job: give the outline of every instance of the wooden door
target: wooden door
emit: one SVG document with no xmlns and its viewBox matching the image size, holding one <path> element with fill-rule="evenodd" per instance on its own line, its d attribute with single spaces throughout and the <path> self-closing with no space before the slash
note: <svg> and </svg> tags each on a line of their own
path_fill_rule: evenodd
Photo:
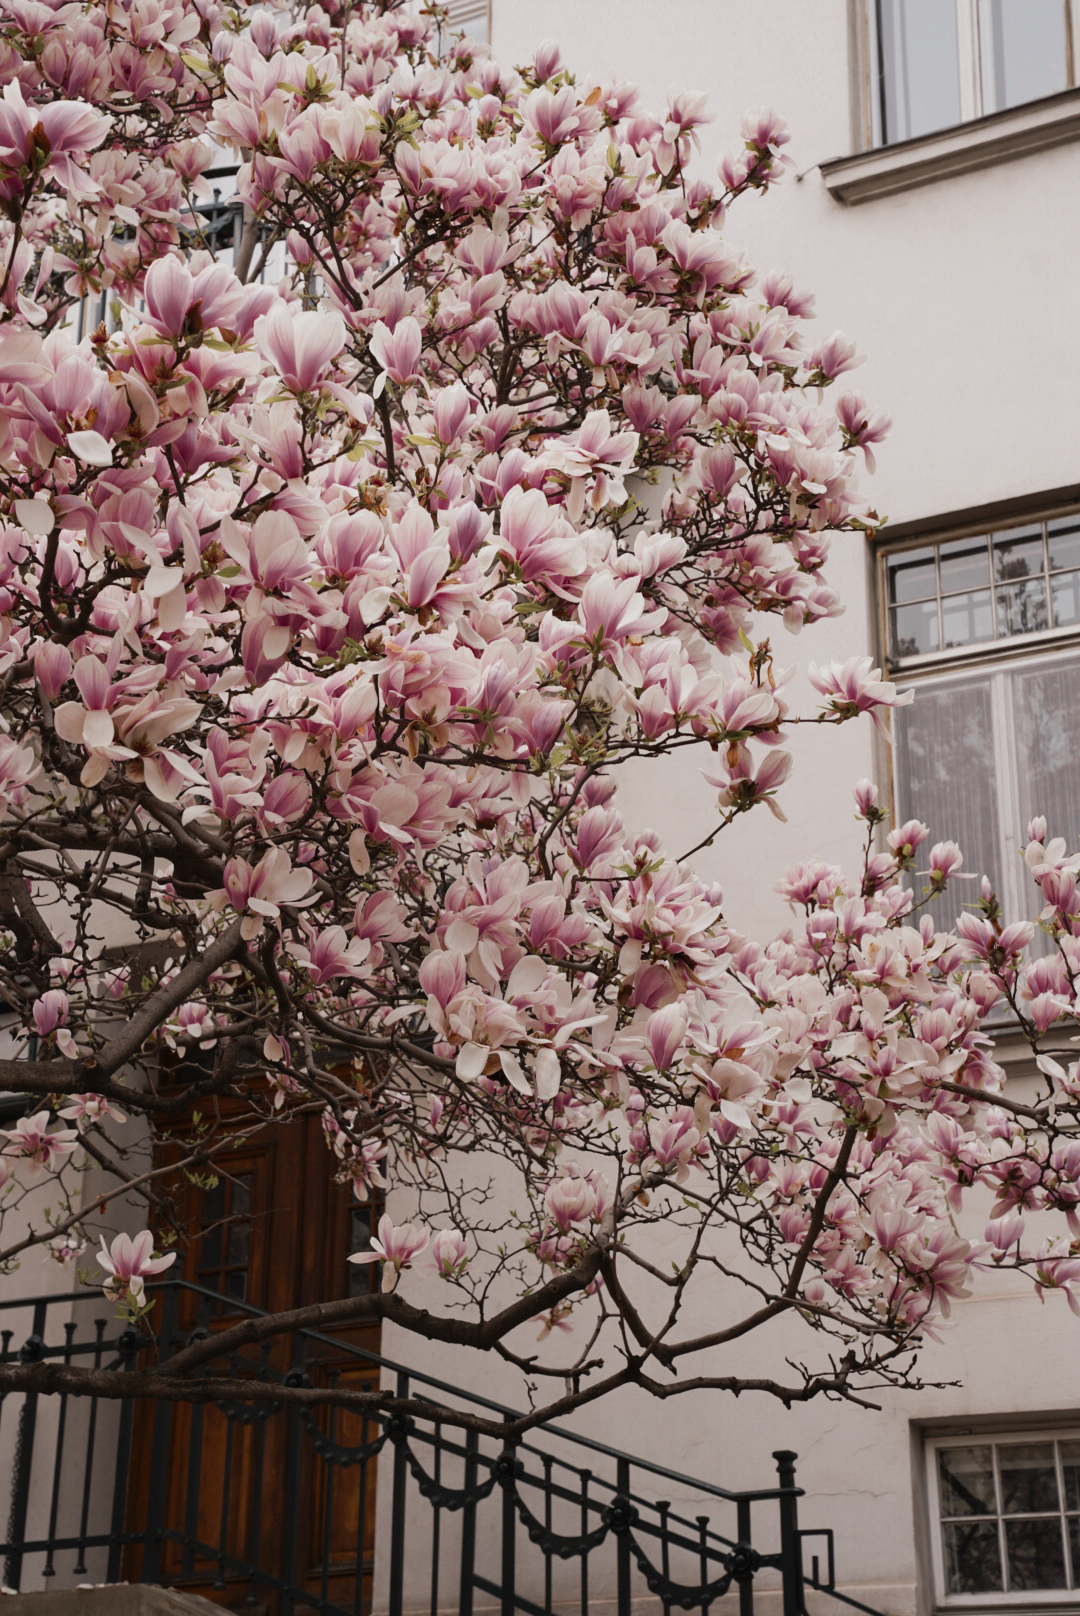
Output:
<svg viewBox="0 0 1080 1616">
<path fill-rule="evenodd" d="M 129 1530 L 143 1530 L 156 1457 L 168 1448 L 167 1475 L 157 1478 L 165 1527 L 156 1580 L 188 1589 L 224 1606 L 276 1616 L 283 1604 L 269 1579 L 280 1579 L 348 1610 L 369 1610 L 374 1538 L 376 1460 L 358 1457 L 379 1435 L 373 1423 L 340 1410 L 301 1416 L 258 1405 L 208 1403 L 137 1411 L 129 1493 Z M 372 1212 L 335 1181 L 318 1116 L 302 1116 L 290 1123 L 275 1122 L 215 1159 L 215 1174 L 174 1185 L 178 1221 L 187 1236 L 176 1269 L 194 1289 L 180 1292 L 176 1334 L 184 1340 L 197 1328 L 213 1334 L 241 1320 L 244 1303 L 272 1313 L 365 1290 L 376 1280 L 374 1265 L 349 1265 L 347 1255 L 368 1243 Z M 312 1383 L 375 1387 L 379 1369 L 348 1349 L 379 1350 L 378 1330 L 338 1329 L 305 1346 L 305 1371 Z M 280 1376 L 295 1368 L 296 1341 L 283 1336 L 267 1348 L 266 1367 Z M 127 1576 L 140 1578 L 144 1563 L 141 1548 L 132 1551 Z M 267 1577 L 251 1577 L 253 1564 Z"/>
</svg>

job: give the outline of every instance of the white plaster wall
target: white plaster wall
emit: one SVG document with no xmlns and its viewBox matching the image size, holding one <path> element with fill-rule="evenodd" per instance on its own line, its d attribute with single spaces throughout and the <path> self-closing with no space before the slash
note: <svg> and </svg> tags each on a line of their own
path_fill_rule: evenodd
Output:
<svg viewBox="0 0 1080 1616">
<path fill-rule="evenodd" d="M 1072 146 L 849 209 L 831 200 L 814 165 L 850 151 L 853 122 L 846 0 L 492 0 L 492 50 L 500 63 L 523 63 L 543 38 L 557 39 L 576 74 L 627 78 L 641 86 L 646 106 L 659 112 L 669 89 L 705 90 L 717 120 L 702 132 L 702 168 L 737 143 L 742 109 L 771 103 L 789 119 L 796 171 L 765 198 L 748 197 L 734 207 L 726 231 L 760 269 L 784 268 L 817 297 L 817 332 L 846 331 L 868 358 L 846 381 L 895 419 L 867 497 L 898 522 L 1080 482 L 1075 380 L 1080 349 L 1080 302 L 1073 291 L 1080 252 L 1080 148 Z M 917 1552 L 911 1421 L 1080 1409 L 1080 1328 L 1059 1296 L 1041 1306 L 1028 1291 L 1001 1278 L 981 1281 L 974 1298 L 956 1305 L 951 1328 L 923 1355 L 923 1379 L 960 1385 L 880 1397 L 880 1413 L 822 1402 L 787 1410 L 762 1395 L 697 1394 L 660 1403 L 630 1392 L 574 1415 L 575 1429 L 729 1488 L 773 1484 L 772 1449 L 789 1446 L 799 1452 L 803 1526 L 834 1526 L 841 1586 L 873 1606 L 898 1613 L 926 1609 L 932 1596 Z M 762 813 L 739 823 L 696 863 L 725 888 L 727 913 L 738 926 L 761 936 L 785 917 L 771 886 L 786 863 L 813 853 L 841 863 L 857 856 L 850 786 L 875 768 L 869 725 L 801 732 L 795 745 L 796 769 L 781 797 L 791 821 L 782 827 Z M 631 822 L 656 826 L 669 850 L 680 854 L 710 830 L 714 796 L 697 771 L 709 761 L 686 755 L 625 774 L 621 806 Z M 867 557 L 861 541 L 838 540 L 829 572 L 847 603 L 846 615 L 799 636 L 772 635 L 780 663 L 856 655 L 874 649 Z M 430 1350 L 388 1328 L 383 1350 L 445 1379 L 521 1406 L 515 1372 L 442 1347 Z M 811 1357 L 814 1349 L 789 1322 L 753 1338 L 710 1368 L 753 1374 L 784 1373 L 786 1357 Z M 728 1316 L 729 1300 L 718 1290 L 706 1308 L 714 1323 Z"/>
</svg>

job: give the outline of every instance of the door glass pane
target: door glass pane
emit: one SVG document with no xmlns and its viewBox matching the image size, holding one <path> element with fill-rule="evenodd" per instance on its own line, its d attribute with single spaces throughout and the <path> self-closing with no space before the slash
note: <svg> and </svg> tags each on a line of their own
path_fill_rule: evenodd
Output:
<svg viewBox="0 0 1080 1616">
<path fill-rule="evenodd" d="M 893 608 L 890 613 L 891 656 L 899 658 L 928 653 L 939 649 L 937 603 L 935 599 L 927 602 Z"/>
<path fill-rule="evenodd" d="M 1061 1519 L 1057 1515 L 1040 1519 L 1010 1519 L 1005 1521 L 1009 1587 L 1010 1591 L 1061 1589 L 1066 1587 Z"/>
<path fill-rule="evenodd" d="M 1048 523 L 1047 530 L 1049 553 L 1049 563 L 1052 570 L 1080 567 L 1080 515 L 1075 514 Z"/>
<path fill-rule="evenodd" d="M 997 1509 L 991 1447 L 987 1445 L 941 1449 L 938 1454 L 941 1497 L 942 1517 L 995 1514 Z"/>
<path fill-rule="evenodd" d="M 933 597 L 936 592 L 935 552 L 932 546 L 904 552 L 887 557 L 890 603 L 896 604 Z M 962 581 L 952 587 L 964 587 Z"/>
<path fill-rule="evenodd" d="M 944 0 L 877 0 L 879 70 L 881 86 L 882 139 L 885 144 L 908 139 L 960 122 L 958 50 L 955 7 Z"/>
<path fill-rule="evenodd" d="M 993 638 L 993 623 L 990 590 L 982 590 L 944 598 L 942 602 L 942 620 L 944 649 L 956 647 Z"/>
<path fill-rule="evenodd" d="M 948 1594 L 974 1594 L 1003 1590 L 997 1520 L 945 1523 L 942 1528 L 944 1542 L 946 1585 Z"/>
<path fill-rule="evenodd" d="M 1001 1487 L 1001 1506 L 1003 1514 L 1026 1514 L 1059 1509 L 1058 1491 L 1053 1444 L 1048 1442 L 999 1446 L 998 1450 Z"/>
<path fill-rule="evenodd" d="M 944 681 L 917 688 L 914 703 L 894 713 L 899 823 L 915 817 L 929 825 L 932 842 L 944 839 L 957 840 L 964 854 L 964 873 L 989 876 L 1000 891 L 999 834 L 990 680 L 982 679 Z M 978 883 L 960 880 L 926 908 L 940 929 L 950 928 L 966 902 L 978 900 Z"/>
<path fill-rule="evenodd" d="M 1060 1444 L 1061 1460 L 1065 1491 L 1065 1506 L 1067 1510 L 1080 1510 L 1080 1442 L 1073 1441 Z"/>
<path fill-rule="evenodd" d="M 1067 87 L 1066 0 L 979 0 L 979 26 L 983 103 L 986 114 L 1060 92 Z"/>
</svg>

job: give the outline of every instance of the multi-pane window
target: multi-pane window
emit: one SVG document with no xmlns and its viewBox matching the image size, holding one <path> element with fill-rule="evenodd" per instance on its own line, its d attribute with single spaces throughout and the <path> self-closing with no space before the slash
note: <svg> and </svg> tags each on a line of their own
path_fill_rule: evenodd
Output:
<svg viewBox="0 0 1080 1616">
<path fill-rule="evenodd" d="M 374 1228 L 374 1214 L 376 1209 L 370 1201 L 362 1204 L 355 1201 L 350 1202 L 349 1254 L 371 1250 L 371 1239 Z M 360 1264 L 348 1263 L 348 1292 L 350 1296 L 366 1295 L 372 1289 L 381 1269 L 379 1264 Z"/>
<path fill-rule="evenodd" d="M 202 1225 L 198 1254 L 198 1283 L 230 1299 L 243 1302 L 247 1299 L 251 1225 L 253 1174 L 249 1172 L 221 1178 L 203 1196 Z"/>
<path fill-rule="evenodd" d="M 934 1554 L 940 1596 L 949 1602 L 972 1603 L 997 1595 L 994 1603 L 1007 1602 L 1011 1594 L 1020 1602 L 1033 1595 L 1067 1596 L 1070 1590 L 1080 1589 L 1080 1437 L 1029 1436 L 980 1441 L 943 1440 L 930 1447 L 930 1490 L 935 1533 Z"/>
<path fill-rule="evenodd" d="M 1075 83 L 1073 41 L 1074 0 L 873 0 L 870 8 L 876 89 L 874 113 L 876 144 L 892 144 L 1059 93 Z"/>
<path fill-rule="evenodd" d="M 888 653 L 893 666 L 983 643 L 1080 627 L 1080 513 L 887 553 L 885 561 Z"/>
<path fill-rule="evenodd" d="M 882 557 L 883 630 L 890 674 L 901 687 L 915 690 L 914 704 L 893 712 L 894 811 L 898 824 L 915 818 L 929 825 L 932 840 L 955 839 L 963 849 L 965 873 L 990 876 L 1008 918 L 1037 919 L 1040 897 L 1019 855 L 1032 817 L 1045 815 L 1050 836 L 1064 836 L 1071 849 L 1080 839 L 1080 516 L 1080 512 L 887 552 Z M 929 907 L 937 925 L 951 926 L 962 904 L 978 901 L 977 883 L 960 879 Z"/>
</svg>

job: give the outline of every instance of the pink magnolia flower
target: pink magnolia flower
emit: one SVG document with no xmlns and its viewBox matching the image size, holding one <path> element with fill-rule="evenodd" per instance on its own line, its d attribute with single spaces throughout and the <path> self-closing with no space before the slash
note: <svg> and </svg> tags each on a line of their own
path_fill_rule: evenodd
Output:
<svg viewBox="0 0 1080 1616">
<path fill-rule="evenodd" d="M 349 939 L 343 927 L 338 924 L 317 933 L 307 927 L 308 948 L 296 942 L 289 943 L 289 952 L 307 971 L 316 986 L 343 976 L 358 977 L 364 974 L 362 968 L 371 953 L 371 940 L 353 937 Z"/>
<path fill-rule="evenodd" d="M 468 1263 L 468 1258 L 465 1240 L 458 1230 L 437 1230 L 432 1240 L 432 1255 L 435 1267 L 441 1277 L 449 1279 L 459 1278 L 464 1272 Z"/>
<path fill-rule="evenodd" d="M 316 900 L 309 895 L 314 879 L 312 871 L 303 867 L 294 869 L 288 854 L 283 848 L 275 847 L 268 851 L 254 868 L 243 858 L 232 858 L 226 864 L 224 872 L 225 887 L 208 895 L 211 906 L 220 908 L 227 904 L 245 917 L 241 927 L 244 938 L 251 939 L 258 935 L 266 918 L 280 919 L 280 905 L 304 906 Z"/>
<path fill-rule="evenodd" d="M 112 1104 L 103 1096 L 91 1093 L 71 1094 L 68 1104 L 59 1110 L 58 1116 L 75 1121 L 77 1129 L 80 1133 L 108 1118 L 121 1123 L 126 1122 L 126 1114 Z"/>
<path fill-rule="evenodd" d="M 419 364 L 422 348 L 422 330 L 416 319 L 411 316 L 406 316 L 396 322 L 393 332 L 382 320 L 376 322 L 370 340 L 371 353 L 382 369 L 373 389 L 373 397 L 381 396 L 387 377 L 402 388 L 419 379 Z"/>
<path fill-rule="evenodd" d="M 0 1137 L 6 1138 L 8 1142 L 3 1151 L 5 1156 L 21 1160 L 26 1164 L 28 1177 L 35 1179 L 47 1172 L 54 1173 L 76 1149 L 79 1134 L 73 1129 L 56 1129 L 50 1133 L 48 1128 L 52 1118 L 50 1111 L 42 1110 L 30 1116 L 21 1118 L 11 1130 L 0 1130 Z"/>
<path fill-rule="evenodd" d="M 878 728 L 887 734 L 882 721 L 881 709 L 907 706 L 914 700 L 914 691 L 899 692 L 894 685 L 881 678 L 881 670 L 872 666 L 872 657 L 852 657 L 844 663 L 834 662 L 820 668 L 813 662 L 809 663 L 808 674 L 811 684 L 826 698 L 829 709 L 844 719 L 868 711 Z"/>
<path fill-rule="evenodd" d="M 588 1178 L 574 1174 L 568 1174 L 555 1180 L 545 1192 L 544 1205 L 548 1213 L 563 1233 L 568 1233 L 574 1224 L 588 1222 L 595 1214 L 597 1202 L 596 1190 Z"/>
<path fill-rule="evenodd" d="M 585 508 L 587 479 L 594 478 L 592 505 L 597 510 L 607 503 L 622 504 L 627 497 L 622 477 L 632 464 L 640 441 L 637 432 L 612 433 L 610 414 L 605 409 L 588 413 L 579 431 L 564 441 L 548 440 L 543 456 L 545 463 L 571 480 L 566 509 L 569 519 L 577 524 Z"/>
<path fill-rule="evenodd" d="M 645 1039 L 650 1061 L 659 1072 L 667 1070 L 682 1046 L 687 1030 L 687 1017 L 682 1005 L 674 1003 L 652 1013 L 647 1024 Z"/>
<path fill-rule="evenodd" d="M 388 1213 L 382 1215 L 378 1227 L 378 1236 L 371 1239 L 370 1250 L 353 1253 L 347 1260 L 353 1263 L 364 1264 L 381 1261 L 385 1264 L 381 1287 L 383 1292 L 393 1292 L 402 1271 L 410 1267 L 412 1261 L 428 1244 L 428 1232 L 418 1232 L 409 1224 L 395 1227 Z"/>
<path fill-rule="evenodd" d="M 175 1262 L 177 1253 L 155 1256 L 153 1236 L 149 1230 L 142 1230 L 133 1239 L 125 1233 L 118 1234 L 107 1248 L 103 1235 L 97 1261 L 109 1276 L 103 1286 L 104 1296 L 135 1314 L 144 1311 L 150 1304 L 145 1295 L 145 1278 L 164 1271 Z"/>
<path fill-rule="evenodd" d="M 287 387 L 296 392 L 311 392 L 323 378 L 329 366 L 345 345 L 346 331 L 344 320 L 337 312 L 323 313 L 314 311 L 292 312 L 291 306 L 282 301 L 277 303 L 268 315 L 261 316 L 255 323 L 255 339 L 261 353 L 270 361 Z"/>
</svg>

